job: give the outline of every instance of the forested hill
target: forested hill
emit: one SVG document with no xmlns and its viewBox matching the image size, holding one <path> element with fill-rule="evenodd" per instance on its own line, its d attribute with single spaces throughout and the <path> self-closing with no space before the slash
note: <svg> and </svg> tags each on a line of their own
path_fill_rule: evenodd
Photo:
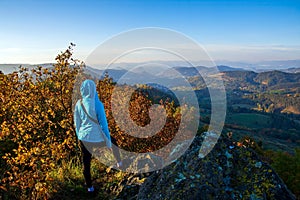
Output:
<svg viewBox="0 0 300 200">
<path fill-rule="evenodd" d="M 229 71 L 221 73 L 225 84 L 230 87 L 227 89 L 235 89 L 245 87 L 242 89 L 251 91 L 254 90 L 258 90 L 264 92 L 270 90 L 294 90 L 295 92 L 299 92 L 300 82 L 300 73 L 288 73 L 280 71 L 271 71 L 258 73 L 250 71 Z"/>
</svg>

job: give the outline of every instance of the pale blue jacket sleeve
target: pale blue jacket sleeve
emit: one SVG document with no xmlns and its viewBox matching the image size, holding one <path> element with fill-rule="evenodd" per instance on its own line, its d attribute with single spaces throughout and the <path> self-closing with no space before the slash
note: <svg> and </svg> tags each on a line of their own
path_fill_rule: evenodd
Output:
<svg viewBox="0 0 300 200">
<path fill-rule="evenodd" d="M 79 130 L 81 125 L 81 120 L 80 115 L 78 109 L 78 104 L 75 105 L 74 117 L 74 121 L 76 133 L 77 137 L 78 137 Z"/>
<path fill-rule="evenodd" d="M 104 109 L 104 105 L 103 104 L 100 100 L 96 100 L 95 102 L 96 106 L 95 105 L 97 114 L 98 121 L 99 121 L 103 131 L 104 131 L 105 134 L 107 138 L 107 147 L 110 148 L 111 148 L 112 144 L 111 146 L 111 140 L 110 133 L 108 128 L 108 124 L 105 111 Z"/>
</svg>

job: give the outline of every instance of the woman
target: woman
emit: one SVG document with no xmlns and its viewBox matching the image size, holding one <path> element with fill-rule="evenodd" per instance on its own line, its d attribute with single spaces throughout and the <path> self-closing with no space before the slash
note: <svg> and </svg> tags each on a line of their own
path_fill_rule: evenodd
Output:
<svg viewBox="0 0 300 200">
<path fill-rule="evenodd" d="M 92 185 L 90 168 L 92 155 L 89 150 L 92 150 L 93 147 L 102 147 L 106 146 L 111 149 L 112 147 L 111 139 L 108 127 L 106 116 L 102 102 L 99 100 L 94 81 L 90 80 L 85 80 L 82 84 L 80 90 L 82 99 L 77 102 L 75 106 L 74 117 L 74 121 L 76 129 L 76 133 L 79 140 L 82 152 L 83 159 L 83 172 L 86 184 L 88 188 L 88 192 L 94 192 L 94 188 Z M 121 166 L 121 161 L 119 153 L 114 147 L 114 154 L 117 160 L 117 166 Z M 102 129 L 104 134 L 101 134 L 100 129 Z"/>
</svg>

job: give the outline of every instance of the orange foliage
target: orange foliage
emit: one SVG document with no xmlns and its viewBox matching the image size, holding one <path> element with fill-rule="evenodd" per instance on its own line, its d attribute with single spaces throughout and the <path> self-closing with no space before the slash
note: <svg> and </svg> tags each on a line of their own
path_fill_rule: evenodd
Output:
<svg viewBox="0 0 300 200">
<path fill-rule="evenodd" d="M 56 57 L 57 63 L 51 68 L 38 67 L 31 70 L 20 67 L 19 71 L 8 75 L 0 74 L 0 99 L 1 103 L 0 122 L 0 141 L 8 141 L 13 142 L 12 149 L 2 156 L 5 165 L 4 174 L 0 176 L 0 190 L 7 190 L 17 198 L 28 199 L 48 199 L 51 195 L 51 191 L 55 191 L 49 172 L 55 168 L 59 168 L 62 161 L 79 154 L 73 123 L 73 114 L 72 109 L 77 100 L 72 98 L 81 96 L 78 94 L 81 80 L 92 77 L 79 72 L 83 69 L 83 64 L 76 60 L 72 59 L 72 51 L 73 43 L 69 48 Z M 185 106 L 179 107 L 172 101 L 161 101 L 160 106 L 165 109 L 166 117 L 166 122 L 161 130 L 156 134 L 147 138 L 139 138 L 128 135 L 118 126 L 112 114 L 111 103 L 112 92 L 117 87 L 121 88 L 121 92 L 135 89 L 130 101 L 129 111 L 131 119 L 139 126 L 145 126 L 150 123 L 149 110 L 154 103 L 148 96 L 147 90 L 140 90 L 136 87 L 125 85 L 117 86 L 110 77 L 106 76 L 97 82 L 97 88 L 100 99 L 104 104 L 111 133 L 116 139 L 119 146 L 127 151 L 142 152 L 151 152 L 160 149 L 169 143 L 177 133 L 179 126 L 188 126 L 181 123 L 182 112 L 189 113 L 190 119 L 186 121 L 193 121 L 193 110 Z M 193 133 L 183 135 L 181 139 L 191 139 Z M 120 103 L 124 99 L 118 99 Z"/>
</svg>

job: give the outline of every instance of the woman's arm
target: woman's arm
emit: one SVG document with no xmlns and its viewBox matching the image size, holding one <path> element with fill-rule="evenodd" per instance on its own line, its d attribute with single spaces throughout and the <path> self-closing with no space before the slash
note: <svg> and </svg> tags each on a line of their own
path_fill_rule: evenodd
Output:
<svg viewBox="0 0 300 200">
<path fill-rule="evenodd" d="M 97 116 L 98 120 L 99 121 L 103 131 L 104 131 L 105 134 L 107 138 L 107 147 L 110 148 L 111 148 L 111 139 L 107 121 L 106 114 L 105 112 L 103 103 L 99 100 L 97 101 L 95 101 L 96 107 Z"/>
<path fill-rule="evenodd" d="M 77 104 L 75 105 L 74 118 L 74 122 L 77 138 L 78 136 L 79 131 L 81 124 L 81 120 Z"/>
</svg>

